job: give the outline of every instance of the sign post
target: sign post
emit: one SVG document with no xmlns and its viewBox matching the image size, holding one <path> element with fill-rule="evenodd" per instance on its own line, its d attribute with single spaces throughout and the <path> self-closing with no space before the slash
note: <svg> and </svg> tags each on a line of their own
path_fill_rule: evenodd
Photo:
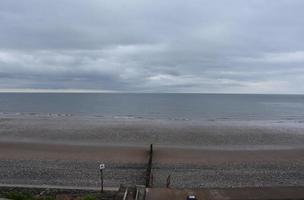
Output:
<svg viewBox="0 0 304 200">
<path fill-rule="evenodd" d="M 103 171 L 105 168 L 105 164 L 100 164 L 99 168 L 100 170 L 100 186 L 101 194 L 104 190 L 104 184 L 103 175 Z"/>
</svg>

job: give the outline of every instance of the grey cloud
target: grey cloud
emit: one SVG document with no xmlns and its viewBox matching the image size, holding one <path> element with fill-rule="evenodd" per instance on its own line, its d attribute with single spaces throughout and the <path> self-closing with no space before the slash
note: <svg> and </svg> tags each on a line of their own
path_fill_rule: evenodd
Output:
<svg viewBox="0 0 304 200">
<path fill-rule="evenodd" d="M 31 0 L 24 1 L 12 0 L 1 0 L 0 8 L 0 89 L 7 89 L 11 88 L 105 90 L 131 92 L 181 92 L 284 93 L 304 93 L 304 87 L 298 86 L 303 80 L 304 48 L 303 36 L 304 32 L 303 10 L 304 4 L 303 0 L 254 0 L 246 1 L 240 0 L 222 1 L 192 0 L 153 1 L 131 0 L 127 1 L 93 0 L 86 1 L 76 0 L 55 0 L 51 1 Z"/>
</svg>

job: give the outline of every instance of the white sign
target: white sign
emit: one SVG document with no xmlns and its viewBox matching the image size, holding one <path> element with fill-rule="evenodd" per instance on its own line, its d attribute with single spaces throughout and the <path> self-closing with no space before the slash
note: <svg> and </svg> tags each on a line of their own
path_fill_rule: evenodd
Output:
<svg viewBox="0 0 304 200">
<path fill-rule="evenodd" d="M 106 169 L 105 168 L 105 164 L 100 164 L 100 167 L 99 165 L 100 170 Z"/>
</svg>

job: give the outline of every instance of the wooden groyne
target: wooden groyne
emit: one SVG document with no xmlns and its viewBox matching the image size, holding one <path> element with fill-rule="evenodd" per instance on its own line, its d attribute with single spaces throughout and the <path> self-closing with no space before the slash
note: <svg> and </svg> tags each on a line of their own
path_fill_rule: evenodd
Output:
<svg viewBox="0 0 304 200">
<path fill-rule="evenodd" d="M 148 187 L 146 188 L 151 187 L 151 181 L 152 169 L 153 153 L 153 144 L 150 144 L 149 157 L 147 168 L 146 173 L 146 181 L 145 186 Z"/>
</svg>

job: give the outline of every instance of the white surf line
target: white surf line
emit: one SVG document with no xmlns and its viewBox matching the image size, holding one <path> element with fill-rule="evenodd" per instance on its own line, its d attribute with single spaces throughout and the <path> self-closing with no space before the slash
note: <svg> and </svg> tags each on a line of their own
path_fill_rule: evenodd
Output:
<svg viewBox="0 0 304 200">
<path fill-rule="evenodd" d="M 89 190 L 100 191 L 100 188 L 98 187 L 86 187 L 68 186 L 50 185 L 39 185 L 21 184 L 1 184 L 0 182 L 0 187 L 10 187 L 27 188 L 34 188 L 51 189 L 59 189 L 76 190 Z M 117 187 L 104 187 L 104 190 L 107 191 L 118 191 L 119 188 Z"/>
</svg>

